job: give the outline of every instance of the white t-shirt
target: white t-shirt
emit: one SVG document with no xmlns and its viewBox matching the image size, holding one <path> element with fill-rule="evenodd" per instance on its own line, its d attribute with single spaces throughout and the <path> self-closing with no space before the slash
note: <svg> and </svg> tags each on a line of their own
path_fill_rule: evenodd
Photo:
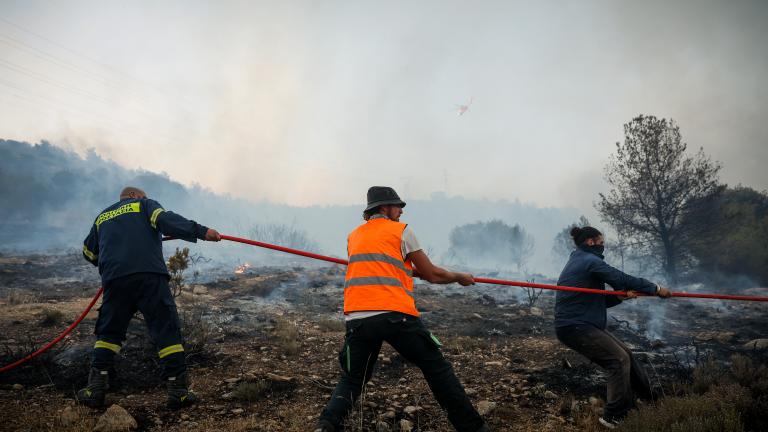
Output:
<svg viewBox="0 0 768 432">
<path fill-rule="evenodd" d="M 417 251 L 422 250 L 418 240 L 413 231 L 408 225 L 403 232 L 401 243 L 401 251 L 404 261 L 408 254 Z M 345 315 L 345 320 L 348 321 L 355 319 L 360 319 L 385 313 L 392 311 L 382 310 L 384 311 L 363 311 L 351 312 Z M 380 214 L 372 215 L 369 220 L 381 218 L 387 218 L 387 216 Z"/>
</svg>

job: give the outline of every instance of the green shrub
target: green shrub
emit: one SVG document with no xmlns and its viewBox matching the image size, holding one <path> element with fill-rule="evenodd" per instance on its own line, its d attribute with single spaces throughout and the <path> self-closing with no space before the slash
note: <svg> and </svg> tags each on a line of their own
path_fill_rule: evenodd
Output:
<svg viewBox="0 0 768 432">
<path fill-rule="evenodd" d="M 260 380 L 256 382 L 245 382 L 238 385 L 233 392 L 233 397 L 238 400 L 250 403 L 257 401 L 263 398 L 265 394 L 269 391 L 271 386 L 269 382 L 265 380 Z"/>
</svg>

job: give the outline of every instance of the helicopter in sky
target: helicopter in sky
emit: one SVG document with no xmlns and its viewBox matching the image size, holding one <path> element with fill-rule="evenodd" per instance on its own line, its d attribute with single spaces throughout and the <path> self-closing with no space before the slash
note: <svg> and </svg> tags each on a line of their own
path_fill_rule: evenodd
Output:
<svg viewBox="0 0 768 432">
<path fill-rule="evenodd" d="M 457 115 L 460 116 L 464 115 L 470 108 L 473 102 L 473 96 L 466 104 L 458 105 L 456 105 L 457 111 Z"/>
</svg>

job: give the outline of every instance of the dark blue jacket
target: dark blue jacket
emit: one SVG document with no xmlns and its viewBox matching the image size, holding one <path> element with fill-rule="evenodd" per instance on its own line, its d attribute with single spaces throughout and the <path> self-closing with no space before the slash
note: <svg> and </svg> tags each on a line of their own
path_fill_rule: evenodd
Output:
<svg viewBox="0 0 768 432">
<path fill-rule="evenodd" d="M 631 290 L 653 294 L 656 290 L 656 285 L 644 279 L 631 276 L 605 263 L 602 256 L 590 250 L 586 247 L 580 247 L 573 251 L 558 280 L 558 285 L 604 290 L 606 282 L 616 290 L 626 291 Z M 606 309 L 622 302 L 618 297 L 565 291 L 558 291 L 556 295 L 555 312 L 555 327 L 562 327 L 581 324 L 590 324 L 600 329 L 605 329 L 607 320 Z"/>
<path fill-rule="evenodd" d="M 84 241 L 83 252 L 85 259 L 98 267 L 104 285 L 111 280 L 134 273 L 144 272 L 168 275 L 162 251 L 162 234 L 193 242 L 199 239 L 204 239 L 208 228 L 172 212 L 164 210 L 158 202 L 147 198 L 139 199 L 128 198 L 120 201 L 103 210 L 95 220 L 87 237 Z"/>
</svg>

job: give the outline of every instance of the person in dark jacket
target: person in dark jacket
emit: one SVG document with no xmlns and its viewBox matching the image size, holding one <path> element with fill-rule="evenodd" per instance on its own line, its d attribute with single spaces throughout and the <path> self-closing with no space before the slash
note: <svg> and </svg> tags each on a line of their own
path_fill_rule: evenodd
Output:
<svg viewBox="0 0 768 432">
<path fill-rule="evenodd" d="M 628 347 L 606 330 L 607 308 L 620 304 L 622 300 L 614 296 L 565 291 L 558 291 L 556 295 L 555 314 L 556 336 L 562 342 L 608 371 L 607 398 L 600 424 L 613 429 L 634 405 L 634 394 L 647 399 L 653 398 L 650 383 L 644 369 L 636 360 Z M 672 296 L 669 290 L 645 279 L 628 275 L 604 262 L 604 240 L 601 232 L 592 227 L 574 227 L 570 233 L 577 248 L 573 251 L 558 280 L 558 285 L 604 290 L 607 283 L 614 289 L 628 292 L 625 298 L 635 298 L 639 292 L 666 298 Z"/>
<path fill-rule="evenodd" d="M 88 386 L 77 392 L 77 402 L 93 407 L 103 406 L 115 354 L 119 353 L 130 321 L 137 310 L 141 312 L 157 349 L 163 380 L 167 381 L 168 407 L 174 409 L 190 405 L 198 400 L 188 389 L 186 364 L 176 305 L 169 287 L 169 275 L 162 252 L 162 234 L 193 242 L 197 240 L 220 241 L 220 233 L 165 209 L 157 201 L 147 198 L 143 190 L 128 186 L 120 193 L 120 201 L 103 210 L 95 220 L 83 246 L 83 257 L 99 269 L 104 290 L 102 303 L 95 328 L 97 339 L 93 351 Z"/>
</svg>

